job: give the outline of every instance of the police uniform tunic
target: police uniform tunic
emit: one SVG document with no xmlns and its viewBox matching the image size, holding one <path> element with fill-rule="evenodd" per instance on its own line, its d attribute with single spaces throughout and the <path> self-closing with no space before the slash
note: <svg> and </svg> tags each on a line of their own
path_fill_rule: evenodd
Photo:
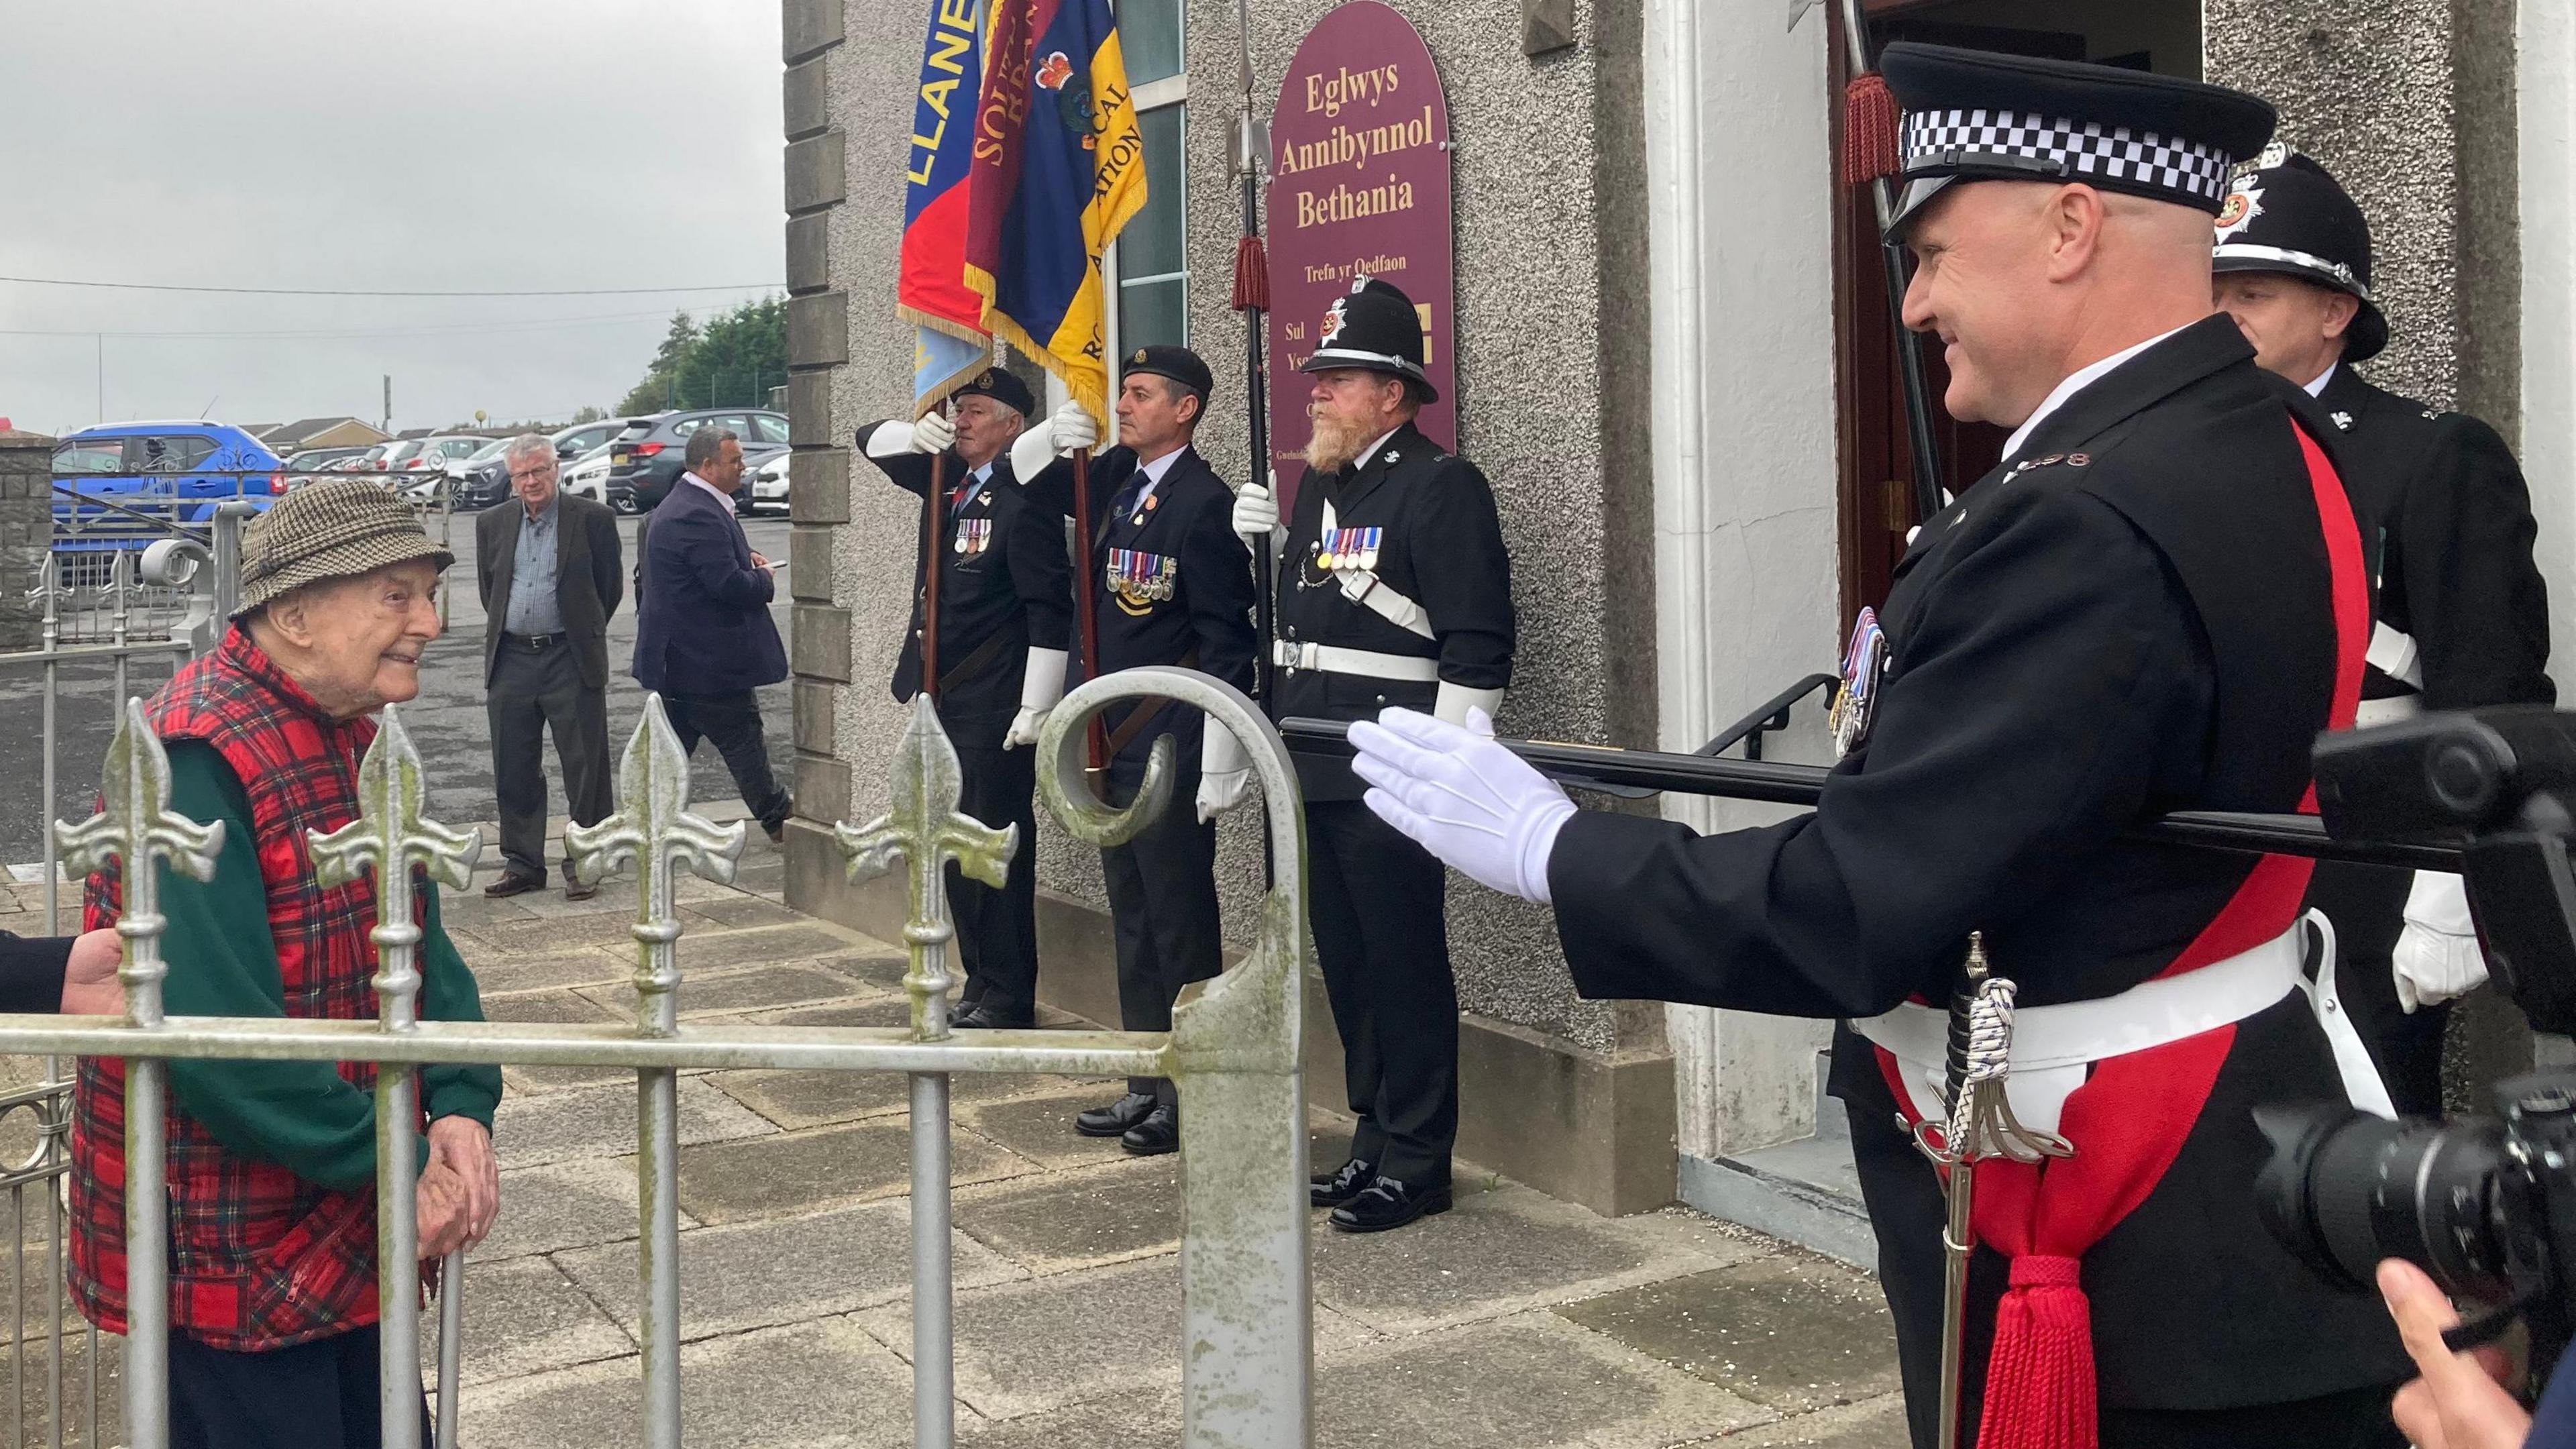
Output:
<svg viewBox="0 0 2576 1449">
<path fill-rule="evenodd" d="M 1062 530 L 1054 514 L 1032 506 L 1001 455 L 979 487 L 960 456 L 949 452 L 941 472 L 950 492 L 935 553 L 941 571 L 938 703 L 940 718 L 960 756 L 963 811 L 996 828 L 1018 824 L 1024 841 L 1034 839 L 1034 751 L 1001 748 L 1021 697 L 1028 648 L 1067 649 L 1071 625 L 1070 580 Z M 1036 975 L 1033 851 L 1015 853 L 1003 888 L 997 891 L 949 870 L 948 885 L 970 996 L 1013 1016 L 1033 1010 Z M 917 556 L 912 617 L 890 686 L 897 701 L 908 701 L 921 689 L 923 623 L 928 556 Z M 905 453 L 870 459 L 899 487 L 926 498 L 932 473 L 931 455 Z M 856 445 L 864 456 L 874 428 L 861 430 Z M 897 420 L 876 428 L 910 426 Z"/>
<path fill-rule="evenodd" d="M 1996 470 L 1925 527 L 1901 563 L 1883 618 L 1891 651 L 1864 739 L 1830 774 L 1815 812 L 1773 827 L 1706 837 L 1649 817 L 1580 812 L 1564 825 L 1548 873 L 1565 953 L 1584 996 L 1673 1000 L 1800 1017 L 1866 1018 L 1956 991 L 1971 930 L 2027 1008 L 2100 998 L 2243 951 L 2288 931 L 2305 885 L 2305 864 L 2136 842 L 2123 830 L 2172 809 L 2293 811 L 2309 791 L 2309 742 L 2356 697 L 2365 604 L 2358 545 L 2330 471 L 2307 464 L 2293 411 L 2331 448 L 2334 429 L 2290 386 L 2259 371 L 2234 325 L 2218 316 L 2170 334 L 2072 395 Z M 2081 1265 L 2105 1444 L 2253 1442 L 2174 1427 L 2296 1402 L 2303 1443 L 2380 1442 L 2330 1436 L 2385 1423 L 2385 1391 L 2407 1365 L 2377 1300 L 2334 1290 L 2276 1244 L 2256 1218 L 2251 1186 L 2267 1150 L 2249 1115 L 2256 1104 L 2344 1097 L 2329 1041 L 2304 996 L 2293 989 L 2265 1009 L 2187 1041 L 2092 1063 L 2061 1119 L 2077 1157 L 2023 1180 L 2042 1205 L 2098 1185 L 2122 1135 L 2170 1133 L 2171 1158 L 2083 1232 L 2066 1212 L 2010 1216 L 2007 1163 L 1978 1168 L 1979 1248 L 1971 1276 L 1967 1423 L 1974 1429 L 1999 1295 L 2029 1267 Z M 1900 1348 L 1916 1445 L 1934 1443 L 1944 1254 L 1942 1187 L 1898 1123 L 1901 1074 L 1848 1023 L 1836 1033 L 1831 1089 L 1844 1100 Z"/>
<path fill-rule="evenodd" d="M 1516 636 L 1508 560 L 1490 487 L 1474 465 L 1436 446 L 1408 421 L 1351 470 L 1329 478 L 1308 469 L 1299 489 L 1279 572 L 1276 618 L 1280 634 L 1270 692 L 1274 715 L 1355 721 L 1396 705 L 1431 712 L 1441 681 L 1481 691 L 1508 687 Z M 1296 762 L 1307 807 L 1313 930 L 1344 1051 L 1349 1105 L 1359 1122 L 1351 1154 L 1412 1187 L 1447 1183 L 1456 1128 L 1457 1005 L 1443 916 L 1444 874 L 1438 861 L 1369 812 L 1348 762 L 1299 756 Z"/>
<path fill-rule="evenodd" d="M 2532 557 L 2537 530 L 2524 478 L 2504 441 L 2485 423 L 2460 413 L 2441 413 L 2372 385 L 2348 365 L 2337 367 L 2317 397 L 2343 439 L 2344 476 L 2364 541 L 2375 553 L 2377 586 L 2372 662 L 2363 684 L 2365 720 L 2431 710 L 2553 703 L 2545 586 Z M 2397 1000 L 2391 966 L 2412 872 L 2327 862 L 2319 866 L 2311 900 L 2337 923 L 2344 999 L 2353 1006 L 2402 1111 L 2440 1111 L 2440 1058 L 2447 1003 L 2405 1013 Z"/>
<path fill-rule="evenodd" d="M 1183 448 L 1150 483 L 1131 449 L 1115 448 L 1094 456 L 1088 471 L 1096 540 L 1087 552 L 1097 601 L 1100 668 L 1083 667 L 1084 677 L 1148 665 L 1183 666 L 1249 690 L 1256 640 L 1250 617 L 1255 598 L 1249 550 L 1230 527 L 1233 493 L 1194 448 Z M 1166 811 L 1136 839 L 1101 851 L 1116 947 L 1122 1026 L 1133 1031 L 1169 1031 L 1176 996 L 1187 983 L 1214 978 L 1222 970 L 1222 940 L 1214 875 L 1215 825 L 1194 818 L 1205 718 L 1200 710 L 1161 700 L 1105 711 L 1108 733 L 1116 748 L 1108 770 L 1112 804 L 1132 802 L 1156 739 L 1173 739 L 1173 782 Z M 1073 516 L 1072 466 L 1059 460 L 1026 485 L 1033 508 L 1061 520 Z M 1129 1090 L 1173 1100 L 1169 1081 L 1137 1077 Z"/>
</svg>

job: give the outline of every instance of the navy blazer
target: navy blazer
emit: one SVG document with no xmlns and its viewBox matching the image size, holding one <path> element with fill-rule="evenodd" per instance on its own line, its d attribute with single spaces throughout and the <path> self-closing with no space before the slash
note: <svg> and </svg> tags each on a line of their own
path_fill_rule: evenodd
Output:
<svg viewBox="0 0 2576 1449">
<path fill-rule="evenodd" d="M 775 593 L 775 577 L 752 564 L 750 547 L 732 509 L 684 479 L 647 518 L 639 573 L 638 630 L 632 673 L 649 690 L 688 695 L 734 694 L 783 680 L 789 671 L 785 650 L 768 610 Z"/>
</svg>

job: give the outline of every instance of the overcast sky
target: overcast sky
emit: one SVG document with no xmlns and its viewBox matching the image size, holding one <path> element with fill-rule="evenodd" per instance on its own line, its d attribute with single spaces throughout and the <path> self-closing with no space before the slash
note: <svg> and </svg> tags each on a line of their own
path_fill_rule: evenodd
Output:
<svg viewBox="0 0 2576 1449">
<path fill-rule="evenodd" d="M 0 60 L 0 276 L 214 286 L 436 291 L 707 286 L 783 280 L 779 0 L 80 0 L 10 5 Z M 473 299 L 263 297 L 103 291 L 0 282 L 0 413 L 24 428 L 60 432 L 100 420 L 99 333 L 104 333 L 105 418 L 213 417 L 241 423 L 381 412 L 381 376 L 391 373 L 396 427 L 569 414 L 580 405 L 612 406 L 639 379 L 675 308 L 721 309 L 759 293 Z M 151 332 L 340 334 L 296 337 L 148 337 Z"/>
</svg>

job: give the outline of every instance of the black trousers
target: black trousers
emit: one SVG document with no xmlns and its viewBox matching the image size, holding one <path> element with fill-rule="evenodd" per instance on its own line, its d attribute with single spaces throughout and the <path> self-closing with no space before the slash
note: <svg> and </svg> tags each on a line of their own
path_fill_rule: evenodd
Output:
<svg viewBox="0 0 2576 1449">
<path fill-rule="evenodd" d="M 1195 759 L 1178 768 L 1164 813 L 1133 841 L 1102 850 L 1103 873 L 1112 914 L 1122 1026 L 1129 1031 L 1167 1032 L 1171 1029 L 1174 1003 L 1183 986 L 1217 976 L 1223 967 L 1219 907 L 1214 877 L 1216 825 L 1197 821 L 1195 806 L 1199 775 Z M 1175 1105 L 1177 1096 L 1168 1078 L 1130 1077 L 1128 1090 Z M 1108 801 L 1121 808 L 1133 800 L 1139 783 L 1111 780 Z"/>
<path fill-rule="evenodd" d="M 339 1335 L 269 1352 L 241 1353 L 211 1348 L 174 1331 L 169 1338 L 170 1442 L 174 1449 L 375 1449 L 382 1444 L 379 1402 L 379 1332 L 370 1326 Z M 429 1440 L 427 1408 L 424 1400 L 422 1441 Z"/>
<path fill-rule="evenodd" d="M 1344 1054 L 1348 1103 L 1358 1120 L 1351 1154 L 1413 1187 L 1448 1183 L 1457 1122 L 1458 1007 L 1445 930 L 1443 866 L 1355 800 L 1307 803 L 1312 930 Z"/>
<path fill-rule="evenodd" d="M 2403 929 L 2402 911 L 2413 881 L 2411 870 L 2320 861 L 2313 876 L 2307 904 L 2326 913 L 2335 925 L 2338 950 L 2337 985 L 2339 996 L 2369 1050 L 2398 1111 L 2409 1116 L 2441 1112 L 2441 1064 L 2450 1003 L 2421 1007 L 2413 1013 L 2404 1012 L 2397 998 L 2392 969 L 2393 952 Z"/>
<path fill-rule="evenodd" d="M 1002 1015 L 1013 1016 L 1034 1012 L 1037 971 L 1034 916 L 1035 886 L 1034 747 L 1010 749 L 958 747 L 962 775 L 961 811 L 996 829 L 1018 825 L 1020 846 L 1011 859 L 1004 886 L 999 890 L 965 878 L 955 865 L 947 866 L 946 879 L 967 997 Z"/>
<path fill-rule="evenodd" d="M 774 829 L 783 824 L 791 809 L 789 793 L 778 785 L 771 770 L 756 694 L 748 690 L 714 695 L 663 694 L 665 710 L 685 752 L 693 752 L 701 737 L 713 743 L 729 768 L 743 801 L 765 828 Z"/>
<path fill-rule="evenodd" d="M 508 872 L 544 880 L 548 789 L 543 757 L 544 735 L 551 730 L 563 777 L 569 818 L 577 825 L 591 825 L 607 817 L 614 810 L 604 689 L 583 686 L 571 645 L 560 635 L 534 649 L 509 635 L 502 640 L 487 697 L 487 716 L 492 746 L 502 852 Z"/>
</svg>

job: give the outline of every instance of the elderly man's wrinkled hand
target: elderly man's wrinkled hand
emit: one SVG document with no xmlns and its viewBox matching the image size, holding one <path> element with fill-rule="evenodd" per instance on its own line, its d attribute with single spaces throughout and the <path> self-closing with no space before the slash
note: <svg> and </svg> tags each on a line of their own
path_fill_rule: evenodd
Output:
<svg viewBox="0 0 2576 1449">
<path fill-rule="evenodd" d="M 2442 1341 L 2442 1332 L 2460 1322 L 2457 1313 L 2437 1285 L 2415 1265 L 2393 1258 L 2380 1264 L 2377 1283 L 2402 1339 L 2421 1376 L 2405 1385 L 2395 1397 L 2391 1410 L 2397 1426 L 2417 1449 L 2520 1449 L 2530 1432 L 2531 1417 L 2501 1384 L 2509 1368 L 2503 1354 L 2491 1346 L 2455 1353 Z"/>
<path fill-rule="evenodd" d="M 464 1246 L 478 1245 L 491 1231 L 500 1208 L 497 1163 L 488 1131 L 481 1123 L 464 1116 L 447 1116 L 432 1121 L 428 1134 L 432 1167 L 443 1167 L 455 1175 L 462 1191 Z"/>
<path fill-rule="evenodd" d="M 466 1245 L 467 1199 L 465 1185 L 456 1172 L 433 1158 L 417 1179 L 415 1194 L 417 1256 L 424 1261 L 440 1259 Z"/>
<path fill-rule="evenodd" d="M 116 930 L 104 928 L 84 933 L 75 939 L 68 956 L 59 1009 L 65 1015 L 120 1015 L 124 1010 L 122 986 L 117 974 L 121 963 L 121 942 Z"/>
</svg>

